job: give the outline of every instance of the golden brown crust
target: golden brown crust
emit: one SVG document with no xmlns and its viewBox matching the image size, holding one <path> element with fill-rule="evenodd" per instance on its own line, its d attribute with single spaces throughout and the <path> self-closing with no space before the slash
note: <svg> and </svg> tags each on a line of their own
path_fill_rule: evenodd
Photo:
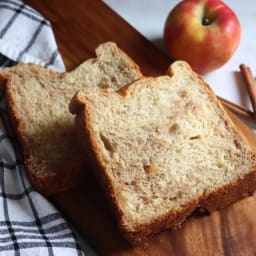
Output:
<svg viewBox="0 0 256 256">
<path fill-rule="evenodd" d="M 231 184 L 229 184 L 220 188 L 211 194 L 206 197 L 200 204 L 200 207 L 207 210 L 207 211 L 211 212 L 222 209 L 242 199 L 252 195 L 255 190 L 256 178 L 256 170 L 254 170 Z"/>
<path fill-rule="evenodd" d="M 69 104 L 69 111 L 73 114 L 77 113 L 81 110 L 80 109 L 84 107 L 84 105 L 81 100 L 78 100 L 79 94 L 79 92 L 76 92 L 76 93 L 72 98 Z"/>
<path fill-rule="evenodd" d="M 163 216 L 158 216 L 158 218 L 145 225 L 138 225 L 136 232 L 129 232 L 121 223 L 121 230 L 126 239 L 132 244 L 136 245 L 140 244 L 144 242 L 154 235 L 163 230 L 168 228 L 175 229 L 179 228 L 182 223 L 186 220 L 186 218 L 199 208 L 201 208 L 209 212 L 220 210 L 240 200 L 252 195 L 255 190 L 256 178 L 256 171 L 253 171 L 242 178 L 231 184 L 224 186 L 213 192 L 209 194 L 206 194 L 200 198 L 198 198 L 186 205 L 181 208 L 180 211 L 175 212 L 171 211 Z"/>
</svg>

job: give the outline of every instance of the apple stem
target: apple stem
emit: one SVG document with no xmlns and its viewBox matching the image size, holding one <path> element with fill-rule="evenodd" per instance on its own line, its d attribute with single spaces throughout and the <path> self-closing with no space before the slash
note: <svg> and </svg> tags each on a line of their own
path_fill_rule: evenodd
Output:
<svg viewBox="0 0 256 256">
<path fill-rule="evenodd" d="M 211 20 L 207 17 L 204 17 L 202 21 L 202 24 L 205 26 L 207 26 L 211 24 Z"/>
</svg>

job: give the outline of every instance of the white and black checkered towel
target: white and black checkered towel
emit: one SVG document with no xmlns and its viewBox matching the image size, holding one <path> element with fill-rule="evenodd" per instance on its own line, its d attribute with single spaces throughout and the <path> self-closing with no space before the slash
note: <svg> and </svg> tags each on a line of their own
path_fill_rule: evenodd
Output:
<svg viewBox="0 0 256 256">
<path fill-rule="evenodd" d="M 40 194 L 33 190 L 24 170 L 25 169 L 20 154 L 17 149 L 17 143 L 12 135 L 7 119 L 5 107 L 5 98 L 3 94 L 0 97 L 0 255 L 13 255 L 17 256 L 21 255 L 43 255 L 66 256 L 89 254 L 95 255 L 88 244 L 83 244 L 83 251 L 73 232 L 68 224 L 58 211 L 44 198 Z M 65 68 L 58 51 L 50 23 L 41 16 L 38 12 L 27 6 L 22 1 L 16 0 L 0 0 L 0 67 L 12 66 L 19 62 L 33 62 L 63 72 Z"/>
</svg>

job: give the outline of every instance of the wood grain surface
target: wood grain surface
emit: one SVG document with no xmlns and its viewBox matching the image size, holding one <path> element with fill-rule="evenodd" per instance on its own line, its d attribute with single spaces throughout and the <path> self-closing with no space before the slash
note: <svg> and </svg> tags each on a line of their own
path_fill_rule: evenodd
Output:
<svg viewBox="0 0 256 256">
<path fill-rule="evenodd" d="M 197 256 L 206 255 L 256 255 L 256 220 L 255 216 L 256 208 L 256 196 L 245 199 L 219 212 L 215 212 L 208 216 L 201 216 L 195 215 L 190 217 L 179 230 L 174 231 L 168 230 L 161 233 L 153 238 L 141 247 L 131 247 L 121 237 L 105 202 L 104 197 L 94 178 L 85 169 L 85 175 L 82 187 L 57 195 L 51 199 L 65 216 L 93 246 L 100 255 L 180 255 L 193 255 Z M 52 24 L 59 48 L 65 62 L 67 70 L 71 70 L 86 59 L 94 56 L 94 50 L 100 43 L 111 40 L 116 42 L 125 51 L 141 66 L 142 72 L 146 75 L 154 75 L 164 74 L 171 61 L 168 57 L 158 50 L 132 27 L 122 19 L 101 1 L 97 0 L 27 0 L 26 2 L 43 14 Z M 254 133 L 240 122 L 236 121 L 248 138 L 256 144 L 256 139 Z"/>
</svg>

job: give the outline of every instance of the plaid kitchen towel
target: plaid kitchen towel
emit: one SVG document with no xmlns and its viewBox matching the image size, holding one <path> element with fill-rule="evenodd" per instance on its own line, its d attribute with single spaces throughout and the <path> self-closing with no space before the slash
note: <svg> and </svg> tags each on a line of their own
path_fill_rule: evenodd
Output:
<svg viewBox="0 0 256 256">
<path fill-rule="evenodd" d="M 0 97 L 0 256 L 4 255 L 8 256 L 31 255 L 35 256 L 40 255 L 68 256 L 77 255 L 95 255 L 87 243 L 83 241 L 83 249 L 82 249 L 69 225 L 57 210 L 44 198 L 32 188 L 24 170 L 25 169 L 20 154 L 17 149 L 17 143 L 11 132 L 7 119 L 5 107 L 5 98 L 3 93 Z M 22 1 L 14 0 L 0 0 L 0 68 L 8 66 L 12 66 L 19 62 L 33 62 L 63 72 L 65 68 L 55 42 L 50 23 L 41 16 L 38 12 L 27 6 Z"/>
<path fill-rule="evenodd" d="M 65 71 L 65 67 L 60 55 L 59 55 L 50 23 L 45 19 L 36 11 L 26 5 L 22 1 L 16 0 L 0 0 L 0 53 L 10 59 L 1 58 L 0 62 L 0 66 L 9 66 L 19 62 L 31 62 L 45 66 L 61 72 Z"/>
</svg>

